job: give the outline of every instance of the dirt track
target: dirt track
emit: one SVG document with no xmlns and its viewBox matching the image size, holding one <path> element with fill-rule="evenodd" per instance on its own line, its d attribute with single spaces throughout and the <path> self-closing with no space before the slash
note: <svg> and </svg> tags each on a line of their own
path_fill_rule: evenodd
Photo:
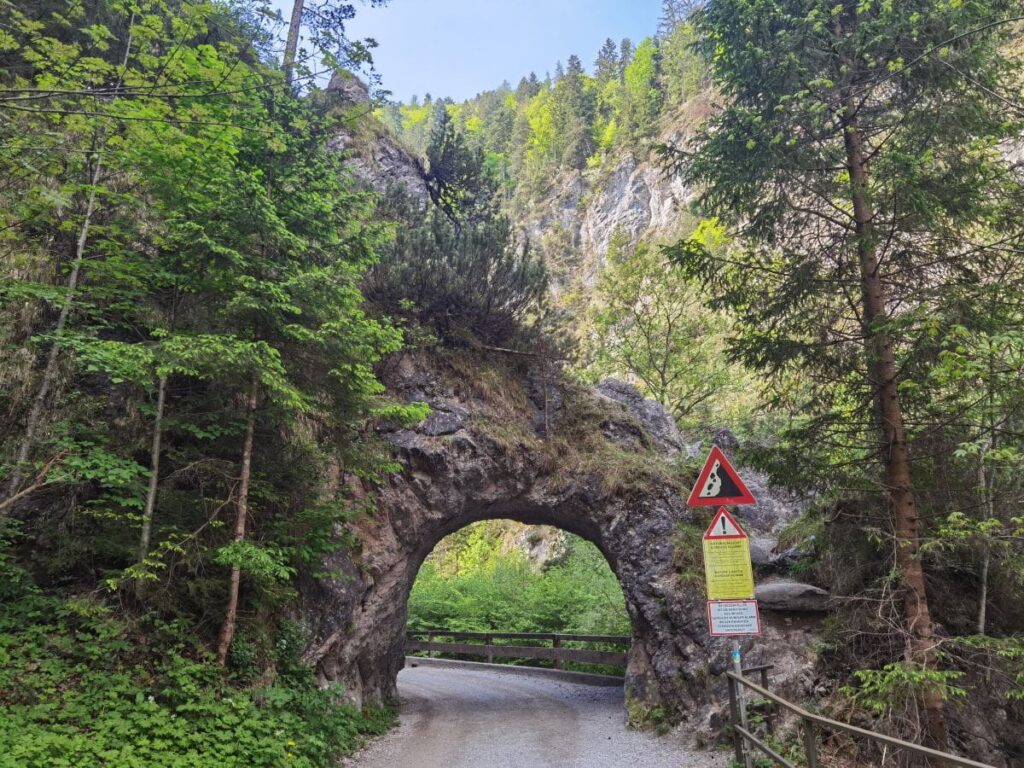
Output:
<svg viewBox="0 0 1024 768">
<path fill-rule="evenodd" d="M 398 680 L 401 703 L 401 726 L 346 763 L 356 768 L 725 768 L 729 762 L 723 753 L 691 751 L 674 735 L 659 737 L 626 729 L 622 688 L 598 687 L 500 671 L 419 666 L 401 671 Z"/>
</svg>

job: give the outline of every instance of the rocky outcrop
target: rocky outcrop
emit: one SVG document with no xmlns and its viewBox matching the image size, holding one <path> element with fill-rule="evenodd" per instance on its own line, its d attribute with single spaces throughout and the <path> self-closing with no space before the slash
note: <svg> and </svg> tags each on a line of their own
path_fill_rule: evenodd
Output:
<svg viewBox="0 0 1024 768">
<path fill-rule="evenodd" d="M 586 205 L 579 222 L 579 242 L 582 253 L 593 255 L 595 265 L 603 264 L 613 236 L 618 232 L 631 244 L 635 244 L 642 238 L 666 237 L 676 233 L 681 213 L 691 192 L 676 176 L 668 175 L 653 158 L 638 159 L 629 154 L 619 160 L 609 176 L 594 178 L 594 194 Z"/>
<path fill-rule="evenodd" d="M 537 437 L 530 397 L 530 374 L 505 364 L 498 389 L 477 382 L 499 380 L 494 370 L 473 376 L 464 360 L 457 368 L 407 354 L 389 364 L 384 376 L 394 397 L 434 402 L 436 412 L 417 428 L 382 431 L 402 469 L 377 486 L 352 485 L 372 503 L 373 512 L 360 517 L 338 536 L 349 544 L 323 562 L 329 577 L 307 574 L 301 582 L 300 617 L 312 637 L 305 657 L 316 664 L 321 680 L 342 682 L 353 701 L 367 703 L 394 698 L 395 678 L 403 663 L 406 601 L 421 562 L 443 537 L 474 521 L 500 518 L 560 528 L 592 541 L 605 556 L 622 586 L 633 630 L 626 683 L 629 700 L 641 711 L 658 706 L 681 715 L 696 713 L 716 694 L 707 684 L 708 663 L 725 658 L 726 644 L 707 637 L 703 589 L 680 571 L 676 556 L 681 527 L 692 530 L 702 524 L 704 513 L 687 510 L 684 496 L 693 477 L 680 476 L 678 459 L 686 441 L 672 431 L 657 405 L 638 400 L 620 384 L 602 387 L 606 395 L 558 385 L 561 411 L 549 436 Z M 606 435 L 640 429 L 642 441 L 629 449 L 611 442 Z M 777 504 L 771 489 L 761 488 L 761 505 Z M 796 654 L 785 639 L 773 654 Z M 786 639 L 788 630 L 782 625 L 771 636 Z M 769 515 L 754 515 L 750 519 L 769 520 Z"/>
<path fill-rule="evenodd" d="M 693 192 L 675 175 L 668 173 L 654 156 L 627 154 L 619 157 L 606 158 L 604 167 L 592 170 L 568 172 L 555 181 L 547 193 L 514 210 L 514 219 L 530 241 L 550 256 L 549 263 L 562 266 L 552 270 L 555 294 L 577 279 L 586 287 L 593 287 L 605 263 L 613 238 L 620 238 L 628 248 L 642 242 L 670 241 L 679 235 L 684 212 Z"/>
<path fill-rule="evenodd" d="M 424 170 L 418 161 L 394 141 L 370 115 L 372 108 L 368 86 L 350 73 L 339 71 L 331 79 L 326 91 L 339 107 L 351 115 L 345 126 L 338 130 L 329 144 L 332 150 L 346 153 L 346 167 L 361 182 L 376 192 L 385 193 L 394 188 L 402 190 L 422 207 L 427 205 L 429 195 L 424 178 Z"/>
<path fill-rule="evenodd" d="M 607 378 L 596 385 L 595 390 L 597 395 L 624 406 L 625 410 L 637 420 L 639 428 L 649 437 L 651 443 L 659 450 L 670 455 L 684 453 L 688 457 L 695 456 L 700 442 L 691 445 L 687 445 L 671 414 L 661 403 L 644 397 L 634 385 L 612 378 Z"/>
</svg>

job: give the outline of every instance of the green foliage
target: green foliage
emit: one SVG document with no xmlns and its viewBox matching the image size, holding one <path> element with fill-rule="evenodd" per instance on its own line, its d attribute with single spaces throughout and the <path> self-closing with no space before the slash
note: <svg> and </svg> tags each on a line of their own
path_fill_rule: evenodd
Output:
<svg viewBox="0 0 1024 768">
<path fill-rule="evenodd" d="M 880 444 L 879 377 L 873 371 L 883 351 L 892 355 L 911 459 L 913 489 L 935 615 L 953 633 L 975 632 L 995 591 L 1008 596 L 1019 585 L 1020 559 L 1011 521 L 1019 515 L 1020 379 L 1016 334 L 1024 289 L 1020 258 L 1005 251 L 1006 243 L 1021 243 L 1021 187 L 999 146 L 1022 131 L 1018 113 L 1005 107 L 1022 82 L 1010 26 L 1000 21 L 1021 14 L 1020 2 L 888 3 L 715 1 L 692 18 L 697 47 L 728 106 L 708 120 L 684 153 L 671 153 L 689 182 L 702 189 L 701 213 L 719 216 L 735 238 L 723 254 L 691 240 L 669 251 L 684 273 L 702 282 L 714 306 L 728 310 L 735 322 L 731 356 L 761 372 L 784 428 L 777 444 L 754 454 L 779 482 L 818 493 L 838 508 L 829 521 L 823 564 L 850 593 L 886 600 L 899 573 L 889 566 L 903 543 L 882 500 L 892 435 Z M 869 168 L 863 180 L 852 181 L 849 137 L 862 136 Z M 865 650 L 879 666 L 902 655 L 902 641 Z M 886 295 L 883 307 L 866 310 L 866 284 L 877 276 Z M 999 633 L 1019 630 L 1021 615 L 1005 612 Z M 870 206 L 871 222 L 857 220 L 853 199 Z M 883 622 L 852 610 L 882 634 Z"/>
<path fill-rule="evenodd" d="M 274 665 L 259 623 L 293 597 L 298 568 L 317 569 L 326 554 L 352 543 L 347 524 L 365 510 L 344 488 L 324 493 L 330 466 L 370 480 L 393 468 L 367 427 L 374 419 L 405 423 L 423 418 L 425 405 L 388 403 L 373 367 L 402 344 L 401 331 L 369 314 L 359 283 L 389 237 L 370 194 L 356 190 L 340 153 L 328 149 L 339 120 L 329 95 L 316 92 L 299 97 L 268 56 L 266 18 L 249 3 L 98 0 L 90 3 L 14 2 L 2 6 L 0 137 L 0 249 L 0 407 L 8 416 L 0 426 L 0 504 L 10 498 L 25 525 L 14 550 L 41 583 L 85 595 L 98 587 L 121 590 L 122 618 L 137 613 L 179 620 L 201 645 L 222 612 L 230 569 L 242 570 L 240 659 L 255 680 Z M 253 390 L 257 401 L 245 540 L 233 541 L 225 519 L 239 508 L 240 460 Z M 360 52 L 344 41 L 343 4 L 328 4 L 312 32 L 314 43 L 337 55 Z M 54 626 L 54 643 L 71 642 L 74 625 Z M 260 720 L 260 695 L 235 698 Z M 284 702 L 258 728 L 271 728 L 289 709 Z M 210 673 L 197 646 L 183 655 Z M 53 702 L 43 700 L 34 716 L 42 723 Z M 317 718 L 315 697 L 297 706 Z M 89 665 L 76 659 L 68 684 Z M 274 759 L 253 757 L 235 764 L 272 764 Z M 216 704 L 224 691 L 213 687 L 208 697 Z M 154 661 L 139 650 L 142 668 Z"/>
<path fill-rule="evenodd" d="M 542 570 L 533 567 L 522 550 L 509 545 L 506 528 L 499 523 L 485 523 L 471 525 L 443 540 L 421 567 L 409 598 L 408 623 L 411 628 L 441 628 L 458 631 L 553 632 L 588 634 L 629 634 L 630 629 L 620 585 L 597 548 L 582 539 L 566 534 L 565 553 Z M 558 534 L 550 529 L 545 535 L 550 539 Z"/>
<path fill-rule="evenodd" d="M 636 142 L 650 136 L 657 123 L 662 96 L 658 86 L 658 48 L 654 40 L 646 37 L 635 49 L 632 61 L 625 67 L 623 77 L 623 106 L 621 123 L 628 136 Z"/>
<path fill-rule="evenodd" d="M 307 668 L 298 669 L 292 660 L 280 665 L 281 677 L 270 686 L 248 689 L 231 679 L 207 657 L 184 622 L 167 623 L 148 615 L 128 623 L 106 606 L 89 598 L 58 599 L 42 594 L 4 552 L 0 577 L 4 598 L 0 606 L 0 765 L 12 768 L 89 768 L 93 766 L 174 768 L 222 766 L 285 765 L 324 768 L 357 746 L 366 736 L 383 732 L 392 722 L 391 712 L 368 710 L 361 713 L 343 705 L 340 689 L 317 689 Z M 278 632 L 279 657 L 294 658 L 291 627 Z"/>
<path fill-rule="evenodd" d="M 524 244 L 516 241 L 507 220 L 496 215 L 458 225 L 435 208 L 422 212 L 407 202 L 398 201 L 399 217 L 407 223 L 396 232 L 394 241 L 368 275 L 365 284 L 366 294 L 383 312 L 418 324 L 446 344 L 460 344 L 472 338 L 487 344 L 504 344 L 525 333 L 529 323 L 537 317 L 547 290 L 547 273 L 541 260 Z"/>
<path fill-rule="evenodd" d="M 272 582 L 287 582 L 295 573 L 295 569 L 285 564 L 289 553 L 285 549 L 261 547 L 249 541 L 232 541 L 218 549 L 210 560 L 225 567 L 238 567 L 245 573 L 259 581 Z"/>
<path fill-rule="evenodd" d="M 942 700 L 966 696 L 966 690 L 954 684 L 964 673 L 950 670 L 927 669 L 909 662 L 888 663 L 881 669 L 858 670 L 854 672 L 855 684 L 843 687 L 840 691 L 849 697 L 851 701 L 878 716 L 887 716 L 893 709 L 900 710 L 920 699 L 922 692 L 928 689 L 939 692 Z"/>
<path fill-rule="evenodd" d="M 997 638 L 981 635 L 958 637 L 956 643 L 964 648 L 989 654 L 989 658 L 983 658 L 984 670 L 998 670 L 1001 665 L 1007 670 L 1010 683 L 1006 688 L 1006 699 L 1020 701 L 1024 700 L 1024 638 L 1018 636 L 1012 637 Z"/>
<path fill-rule="evenodd" d="M 606 39 L 596 58 L 593 75 L 586 73 L 578 56 L 570 56 L 561 76 L 541 82 L 532 72 L 514 91 L 507 86 L 484 92 L 462 104 L 413 102 L 390 105 L 381 112 L 383 121 L 408 148 L 428 159 L 429 168 L 442 167 L 436 147 L 453 141 L 438 142 L 447 121 L 460 127 L 467 159 L 475 151 L 488 158 L 493 180 L 507 193 L 506 202 L 517 208 L 527 205 L 530 197 L 548 191 L 561 173 L 580 169 L 601 167 L 604 155 L 641 152 L 667 125 L 667 117 L 692 98 L 706 82 L 706 64 L 692 49 L 693 29 L 688 23 L 680 23 L 666 36 L 645 39 L 636 47 L 627 38 L 620 46 Z"/>
<path fill-rule="evenodd" d="M 426 149 L 428 168 L 425 181 L 432 200 L 450 219 L 457 223 L 462 218 L 476 219 L 487 212 L 494 194 L 493 184 L 485 168 L 484 154 L 482 148 L 471 148 L 466 145 L 465 135 L 450 117 L 448 108 L 442 101 L 434 104 L 434 115 L 429 139 Z M 476 132 L 468 124 L 465 131 L 472 133 Z"/>
<path fill-rule="evenodd" d="M 728 360 L 726 349 L 730 326 L 727 316 L 707 309 L 698 289 L 666 264 L 663 256 L 643 245 L 630 252 L 617 235 L 609 245 L 608 263 L 599 280 L 583 338 L 583 356 L 588 377 L 595 379 L 614 376 L 638 382 L 644 393 L 658 400 L 682 423 L 692 427 L 715 422 L 736 424 L 757 406 L 757 385 L 750 374 Z M 699 231 L 706 232 L 709 227 L 702 225 Z"/>
</svg>

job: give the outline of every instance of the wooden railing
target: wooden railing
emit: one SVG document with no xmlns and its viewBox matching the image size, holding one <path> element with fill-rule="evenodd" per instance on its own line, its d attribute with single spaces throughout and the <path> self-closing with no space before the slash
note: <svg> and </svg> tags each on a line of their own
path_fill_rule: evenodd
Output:
<svg viewBox="0 0 1024 768">
<path fill-rule="evenodd" d="M 626 666 L 627 651 L 566 647 L 565 643 L 580 644 L 594 644 L 629 647 L 630 638 L 625 636 L 543 633 L 461 632 L 439 629 L 407 630 L 406 652 L 427 652 L 428 656 L 441 653 L 484 657 L 489 662 L 493 663 L 496 658 L 508 658 L 552 661 L 555 669 L 560 669 L 563 662 L 569 662 L 615 666 Z M 498 643 L 498 641 L 530 641 L 528 645 Z M 536 643 L 549 643 L 542 646 Z"/>
<path fill-rule="evenodd" d="M 751 766 L 748 745 L 756 748 L 771 759 L 775 765 L 785 768 L 804 768 L 780 755 L 744 725 L 741 704 L 742 689 L 746 689 L 771 702 L 774 710 L 767 720 L 769 734 L 773 731 L 775 717 L 780 708 L 796 715 L 801 722 L 806 768 L 820 768 L 818 740 L 820 732 L 840 732 L 927 759 L 928 765 L 936 767 L 995 768 L 994 766 L 935 750 L 893 737 L 880 734 L 812 713 L 782 698 L 768 690 L 767 673 L 771 665 L 744 669 L 744 675 L 757 671 L 761 673 L 761 686 L 734 672 L 726 672 L 729 685 L 730 708 L 736 761 L 740 765 Z"/>
</svg>

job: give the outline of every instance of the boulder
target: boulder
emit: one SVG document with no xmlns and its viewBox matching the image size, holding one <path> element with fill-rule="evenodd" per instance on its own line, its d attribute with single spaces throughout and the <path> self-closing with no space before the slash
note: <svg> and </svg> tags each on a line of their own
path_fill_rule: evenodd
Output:
<svg viewBox="0 0 1024 768">
<path fill-rule="evenodd" d="M 808 584 L 791 581 L 778 581 L 757 585 L 755 589 L 755 596 L 759 602 L 761 608 L 779 612 L 807 612 L 818 613 L 828 611 L 830 596 L 826 590 Z"/>
<path fill-rule="evenodd" d="M 470 412 L 465 408 L 451 400 L 434 400 L 429 402 L 431 413 L 417 429 L 421 433 L 430 436 L 436 436 L 452 434 L 465 428 L 470 418 Z"/>
</svg>

